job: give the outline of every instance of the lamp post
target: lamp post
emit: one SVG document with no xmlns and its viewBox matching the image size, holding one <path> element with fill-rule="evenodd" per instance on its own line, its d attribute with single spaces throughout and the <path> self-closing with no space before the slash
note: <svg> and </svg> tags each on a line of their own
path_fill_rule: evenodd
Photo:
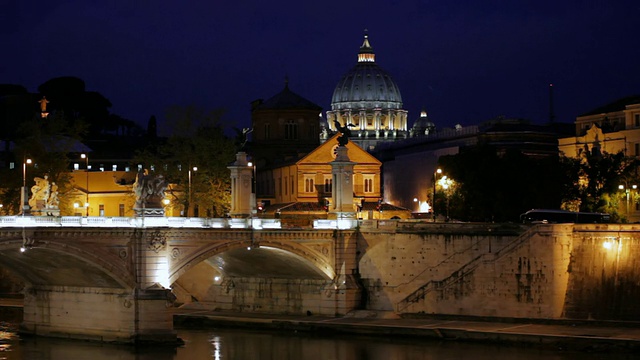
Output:
<svg viewBox="0 0 640 360">
<path fill-rule="evenodd" d="M 441 179 L 442 184 L 441 185 L 445 193 L 446 201 L 446 221 L 450 220 L 449 219 L 449 189 L 451 182 L 452 181 L 446 177 L 448 176 L 443 176 Z"/>
<path fill-rule="evenodd" d="M 29 158 L 24 158 L 23 161 L 23 185 L 21 189 L 21 213 L 24 217 L 25 213 L 29 212 L 28 195 L 28 191 L 26 185 L 26 172 L 27 164 L 31 164 L 32 160 Z"/>
<path fill-rule="evenodd" d="M 198 168 L 194 166 L 194 167 L 188 169 L 188 193 L 187 212 L 187 216 L 188 218 L 190 214 L 192 195 L 191 186 L 192 180 L 191 182 L 192 175 L 192 171 L 195 172 L 199 169 Z"/>
<path fill-rule="evenodd" d="M 440 168 L 436 168 L 438 169 L 434 172 L 433 179 L 433 189 L 432 206 L 433 220 L 435 223 L 436 219 L 435 206 L 436 188 L 437 176 L 442 173 L 442 170 Z"/>
<path fill-rule="evenodd" d="M 629 217 L 630 213 L 629 206 L 630 198 L 630 194 L 631 190 L 636 190 L 638 186 L 634 184 L 635 185 L 631 185 L 631 189 L 629 187 L 626 183 L 626 181 L 625 180 L 625 185 L 622 185 L 622 184 L 618 186 L 619 190 L 623 190 L 625 192 L 626 202 L 625 207 L 626 211 L 627 221 L 630 221 Z"/>
<path fill-rule="evenodd" d="M 252 183 L 251 181 L 252 189 L 251 188 L 252 197 L 251 201 L 252 205 L 251 206 L 253 210 L 257 210 L 258 208 L 257 195 L 257 188 L 256 169 L 256 165 L 252 162 L 248 162 L 247 165 L 248 166 L 252 168 Z"/>
<path fill-rule="evenodd" d="M 88 218 L 89 214 L 89 159 L 88 154 L 82 153 L 81 156 L 82 159 L 85 159 L 86 179 L 86 202 L 85 200 L 86 215 Z"/>
</svg>

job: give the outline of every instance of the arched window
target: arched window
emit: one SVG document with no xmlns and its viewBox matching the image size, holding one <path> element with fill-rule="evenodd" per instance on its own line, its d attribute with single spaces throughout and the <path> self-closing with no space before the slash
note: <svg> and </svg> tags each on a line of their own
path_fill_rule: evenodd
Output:
<svg viewBox="0 0 640 360">
<path fill-rule="evenodd" d="M 265 123 L 264 126 L 264 139 L 266 140 L 270 139 L 270 123 Z"/>
<path fill-rule="evenodd" d="M 331 193 L 332 191 L 332 179 L 330 178 L 325 178 L 324 181 L 324 192 L 327 193 Z"/>
<path fill-rule="evenodd" d="M 305 178 L 305 192 L 307 193 L 311 193 L 315 192 L 314 181 L 314 179 L 312 178 Z"/>
<path fill-rule="evenodd" d="M 285 139 L 291 140 L 295 140 L 298 139 L 298 127 L 297 123 L 293 120 L 287 120 L 285 124 Z"/>
</svg>

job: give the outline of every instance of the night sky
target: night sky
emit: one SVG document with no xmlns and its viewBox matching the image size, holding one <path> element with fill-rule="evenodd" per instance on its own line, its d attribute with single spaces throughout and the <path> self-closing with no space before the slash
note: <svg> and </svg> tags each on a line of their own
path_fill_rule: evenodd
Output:
<svg viewBox="0 0 640 360">
<path fill-rule="evenodd" d="M 545 123 L 549 117 L 549 83 L 554 83 L 554 107 L 557 121 L 572 122 L 578 115 L 619 98 L 640 93 L 640 0 L 547 1 L 407 0 L 332 1 L 170 1 L 4 0 L 0 14 L 0 36 L 1 42 L 0 83 L 21 84 L 33 93 L 41 83 L 58 76 L 75 76 L 85 80 L 87 91 L 98 91 L 112 102 L 111 112 L 145 125 L 152 114 L 161 120 L 167 106 L 193 104 L 207 109 L 226 108 L 229 126 L 249 127 L 251 100 L 271 97 L 283 89 L 286 76 L 291 90 L 328 110 L 335 85 L 354 64 L 366 28 L 379 65 L 393 76 L 400 89 L 411 125 L 424 107 L 437 126 L 474 125 L 500 115 L 529 119 L 535 123 Z"/>
</svg>

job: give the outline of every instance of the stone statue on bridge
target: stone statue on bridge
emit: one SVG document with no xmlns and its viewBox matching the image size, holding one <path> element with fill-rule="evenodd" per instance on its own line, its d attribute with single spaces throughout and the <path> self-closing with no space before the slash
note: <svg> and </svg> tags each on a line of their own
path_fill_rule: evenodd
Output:
<svg viewBox="0 0 640 360">
<path fill-rule="evenodd" d="M 134 208 L 136 215 L 155 216 L 164 216 L 164 210 L 162 202 L 165 196 L 165 191 L 168 186 L 168 181 L 160 174 L 149 174 L 147 169 L 138 171 L 135 182 L 133 185 L 133 190 L 136 197 Z"/>
<path fill-rule="evenodd" d="M 340 133 L 340 136 L 337 138 L 339 146 L 346 146 L 349 140 L 349 137 L 352 136 L 351 132 L 349 128 L 350 127 L 355 127 L 355 125 L 351 124 L 347 124 L 343 127 L 340 122 L 336 120 L 334 120 L 334 124 L 336 128 Z"/>
<path fill-rule="evenodd" d="M 44 175 L 44 178 L 36 177 L 34 179 L 35 184 L 31 188 L 32 195 L 28 202 L 31 209 L 31 213 L 34 215 L 52 215 L 59 216 L 59 210 L 58 187 L 53 181 L 50 185 L 48 175 Z"/>
</svg>

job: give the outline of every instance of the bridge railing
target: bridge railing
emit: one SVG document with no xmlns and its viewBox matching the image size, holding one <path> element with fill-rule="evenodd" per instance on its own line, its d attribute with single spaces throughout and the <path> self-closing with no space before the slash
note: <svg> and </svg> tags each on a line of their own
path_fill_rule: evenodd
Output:
<svg viewBox="0 0 640 360">
<path fill-rule="evenodd" d="M 18 215 L 14 216 L 0 216 L 0 227 L 106 227 L 110 228 L 119 227 L 159 227 L 182 228 L 220 228 L 243 229 L 275 229 L 288 228 L 282 224 L 281 219 L 247 218 L 208 218 L 186 217 L 113 217 L 60 216 L 27 216 Z M 349 229 L 356 228 L 359 224 L 359 220 L 343 219 L 336 220 L 315 220 L 312 228 L 321 229 Z"/>
<path fill-rule="evenodd" d="M 161 227 L 184 228 L 253 228 L 257 229 L 268 228 L 280 228 L 280 219 L 240 219 L 206 218 L 162 217 L 100 217 L 66 216 L 59 217 L 49 216 L 18 216 L 6 216 L 0 217 L 0 227 L 107 227 L 111 228 L 116 227 Z"/>
</svg>

